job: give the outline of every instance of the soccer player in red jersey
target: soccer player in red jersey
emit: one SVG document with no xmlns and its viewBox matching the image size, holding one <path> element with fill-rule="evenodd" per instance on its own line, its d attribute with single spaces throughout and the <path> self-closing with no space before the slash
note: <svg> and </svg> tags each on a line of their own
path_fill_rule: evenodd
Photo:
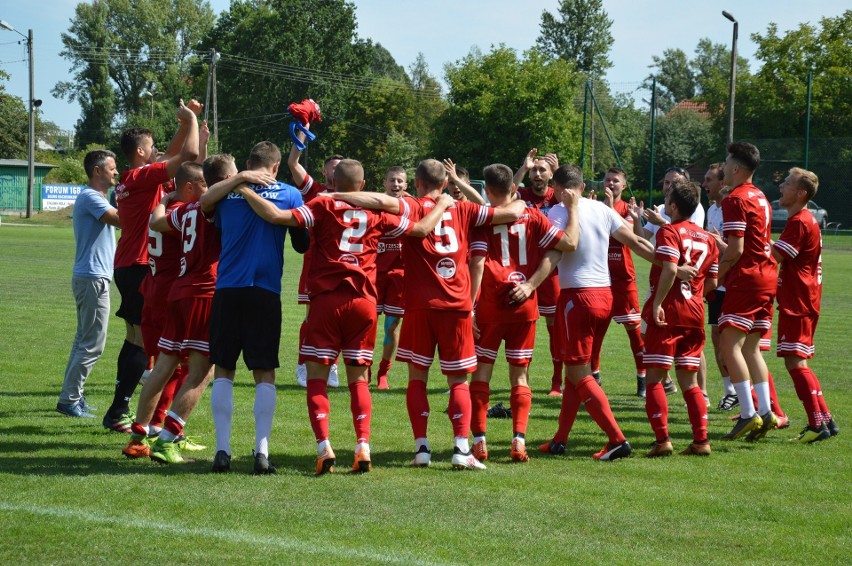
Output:
<svg viewBox="0 0 852 566">
<path fill-rule="evenodd" d="M 543 157 L 537 157 L 537 149 L 533 148 L 526 156 L 523 163 L 512 179 L 517 187 L 518 198 L 526 203 L 527 207 L 537 209 L 546 216 L 551 208 L 559 204 L 559 199 L 550 183 L 554 172 L 559 166 L 557 156 L 551 153 Z M 538 311 L 545 319 L 548 334 L 553 370 L 549 395 L 559 397 L 562 393 L 562 362 L 559 358 L 553 334 L 557 300 L 559 293 L 559 285 L 556 271 L 537 288 Z M 529 186 L 520 186 L 526 174 L 529 179 Z"/>
<path fill-rule="evenodd" d="M 130 432 L 131 421 L 128 403 L 148 363 L 141 331 L 143 297 L 138 288 L 149 271 L 147 244 L 149 216 L 161 198 L 160 185 L 174 177 L 181 163 L 198 158 L 198 128 L 195 111 L 200 111 L 200 105 L 193 101 L 186 107 L 181 100 L 177 114 L 180 126 L 166 153 L 172 156 L 167 161 L 155 162 L 157 155 L 152 132 L 143 128 L 132 128 L 123 132 L 121 138 L 121 148 L 129 164 L 129 169 L 123 172 L 115 191 L 116 204 L 121 220 L 121 236 L 116 247 L 114 279 L 122 298 L 121 305 L 116 314 L 126 322 L 126 337 L 118 357 L 116 383 L 113 401 L 103 420 L 104 428 L 119 432 Z"/>
<path fill-rule="evenodd" d="M 470 176 L 468 170 L 463 167 L 455 165 L 451 159 L 447 158 L 442 161 L 448 176 L 447 191 L 455 200 L 473 202 L 479 204 L 486 204 L 486 201 L 478 191 L 470 185 Z"/>
<path fill-rule="evenodd" d="M 327 392 L 328 367 L 342 354 L 346 366 L 356 444 L 353 472 L 366 472 L 371 469 L 370 432 L 372 405 L 368 384 L 368 369 L 372 362 L 377 322 L 375 277 L 377 248 L 381 235 L 423 237 L 433 229 L 452 200 L 448 195 L 439 198 L 433 210 L 413 226 L 406 215 L 398 216 L 409 206 L 404 199 L 395 199 L 398 209 L 395 215 L 356 208 L 344 202 L 321 195 L 295 210 L 281 210 L 250 191 L 240 191 L 249 204 L 265 220 L 278 224 L 314 229 L 313 247 L 315 251 L 309 272 L 312 304 L 300 353 L 308 365 L 307 398 L 308 412 L 317 442 L 316 476 L 333 471 L 336 460 L 329 438 L 330 405 Z M 337 164 L 333 179 L 334 188 L 342 193 L 361 191 L 365 183 L 362 165 L 354 160 L 344 159 Z"/>
<path fill-rule="evenodd" d="M 661 263 L 652 265 L 649 277 L 651 296 L 644 306 L 642 316 L 647 325 L 644 360 L 647 373 L 646 413 L 655 434 L 655 443 L 647 457 L 671 456 L 673 448 L 668 429 L 668 403 L 663 383 L 671 366 L 675 366 L 677 379 L 684 397 L 693 433 L 693 441 L 681 455 L 709 455 L 711 451 L 707 435 L 707 406 L 698 383 L 700 355 L 705 343 L 703 295 L 715 287 L 718 253 L 713 237 L 689 220 L 699 201 L 698 187 L 678 179 L 665 197 L 665 211 L 672 221 L 660 228 L 655 237 L 655 258 Z M 698 271 L 690 281 L 677 281 L 677 265 L 690 265 Z"/>
<path fill-rule="evenodd" d="M 629 248 L 614 238 L 609 239 L 608 263 L 612 285 L 613 304 L 612 317 L 615 322 L 623 325 L 628 337 L 636 368 L 637 396 L 644 398 L 646 389 L 645 370 L 643 363 L 644 345 L 641 330 L 641 319 L 635 270 L 631 253 Z M 604 202 L 623 218 L 632 230 L 633 219 L 628 210 L 628 203 L 622 199 L 622 194 L 627 185 L 626 174 L 622 169 L 614 167 L 608 170 L 604 178 L 605 196 Z M 602 340 L 596 347 L 592 355 L 592 365 L 593 375 L 599 372 Z"/>
<path fill-rule="evenodd" d="M 806 411 L 808 424 L 793 442 L 810 443 L 827 439 L 839 432 L 824 399 L 821 385 L 816 375 L 810 368 L 807 360 L 814 356 L 814 336 L 819 317 L 822 285 L 822 268 L 821 259 L 822 239 L 819 226 L 806 205 L 818 190 L 818 178 L 812 171 L 793 167 L 780 187 L 780 205 L 788 211 L 788 220 L 782 233 L 773 246 L 773 256 L 781 265 L 778 281 L 777 301 L 779 313 L 777 355 L 783 357 L 786 369 L 790 373 L 796 392 Z"/>
<path fill-rule="evenodd" d="M 408 362 L 409 382 L 406 399 L 415 440 L 415 454 L 411 466 L 424 467 L 431 463 L 431 449 L 426 435 L 430 409 L 427 393 L 428 376 L 437 345 L 442 373 L 446 376 L 450 391 L 448 414 L 453 427 L 455 442 L 452 464 L 457 469 L 486 469 L 471 453 L 469 441 L 471 406 L 467 377 L 477 367 L 472 327 L 472 308 L 470 278 L 467 264 L 470 229 L 480 225 L 512 222 L 519 219 L 525 207 L 520 201 L 501 208 L 492 208 L 468 202 L 458 202 L 446 210 L 430 235 L 424 238 L 407 238 L 404 246 L 406 315 L 402 325 L 397 361 Z M 419 164 L 415 176 L 418 198 L 404 198 L 411 209 L 411 219 L 420 219 L 431 211 L 446 186 L 446 172 L 441 162 L 428 158 Z M 339 193 L 334 196 L 357 206 L 395 211 L 399 207 L 397 199 L 376 193 Z"/>
<path fill-rule="evenodd" d="M 184 202 L 166 215 L 170 195 L 166 195 L 152 212 L 150 228 L 157 231 L 179 231 L 181 236 L 181 250 L 179 274 L 170 291 L 167 305 L 163 305 L 169 313 L 159 343 L 160 355 L 140 394 L 139 404 L 131 442 L 147 435 L 147 428 L 162 390 L 183 356 L 189 358 L 189 371 L 186 380 L 178 392 L 166 417 L 163 429 L 150 448 L 150 459 L 163 463 L 178 463 L 183 461 L 176 440 L 182 435 L 184 423 L 195 407 L 210 377 L 209 348 L 209 316 L 216 276 L 220 248 L 218 234 L 201 212 L 198 200 L 208 189 L 200 164 L 188 162 L 181 165 L 175 179 L 178 195 Z M 130 444 L 124 451 L 127 456 L 130 449 Z"/>
<path fill-rule="evenodd" d="M 558 431 L 553 439 L 539 447 L 540 451 L 556 454 L 564 453 L 566 441 L 581 404 L 607 435 L 608 441 L 605 447 L 593 456 L 598 460 L 609 461 L 630 456 L 632 450 L 613 415 L 606 395 L 591 374 L 591 356 L 595 343 L 602 340 L 604 328 L 609 325 L 612 306 L 612 293 L 608 265 L 609 238 L 614 237 L 646 260 L 653 261 L 653 249 L 647 241 L 634 234 L 619 215 L 601 202 L 580 198 L 585 188 L 581 169 L 572 165 L 563 165 L 556 170 L 553 178 L 555 186 L 562 196 L 560 205 L 551 209 L 548 217 L 557 228 L 564 229 L 568 223 L 570 202 L 578 198 L 577 213 L 579 217 L 580 237 L 577 248 L 573 253 L 562 254 L 558 262 L 560 290 L 554 333 L 566 373 Z"/>
<path fill-rule="evenodd" d="M 536 322 L 539 318 L 535 290 L 546 277 L 533 278 L 545 252 L 551 249 L 567 252 L 575 250 L 579 232 L 576 210 L 570 216 L 571 221 L 564 232 L 556 229 L 539 210 L 529 207 L 519 220 L 510 224 L 478 227 L 472 235 L 471 256 L 472 297 L 479 295 L 475 310 L 474 331 L 476 338 L 477 367 L 470 384 L 472 411 L 473 454 L 480 462 L 488 459 L 486 439 L 487 411 L 490 400 L 490 383 L 500 343 L 505 342 L 505 355 L 509 365 L 510 397 L 513 431 L 510 455 L 513 462 L 528 462 L 525 438 L 532 397 L 528 381 L 528 368 L 535 344 Z M 484 169 L 485 191 L 492 206 L 504 206 L 513 200 L 515 187 L 510 167 L 493 163 Z M 519 286 L 524 288 L 524 299 L 518 302 L 510 297 L 510 291 Z"/>
<path fill-rule="evenodd" d="M 399 341 L 399 331 L 401 320 L 404 314 L 404 281 L 403 238 L 394 236 L 382 236 L 379 241 L 376 260 L 377 310 L 378 314 L 384 314 L 384 335 L 381 360 L 377 377 L 379 390 L 389 390 L 388 376 Z M 398 166 L 388 168 L 383 184 L 386 194 L 396 198 L 402 198 L 406 193 L 408 185 L 405 168 Z"/>
<path fill-rule="evenodd" d="M 343 156 L 335 154 L 326 158 L 321 171 L 323 182 L 319 182 L 311 176 L 300 162 L 302 151 L 293 143 L 287 162 L 295 185 L 302 195 L 304 202 L 308 202 L 321 193 L 329 191 L 332 184 L 334 171 Z M 305 318 L 300 329 L 300 345 L 306 328 L 306 323 L 310 308 L 310 283 L 308 275 L 313 254 L 311 246 L 303 257 L 303 263 L 298 286 L 298 304 L 305 304 Z M 306 387 L 307 371 L 304 362 L 300 354 L 296 370 L 298 384 Z M 336 361 L 331 367 L 329 378 L 329 385 L 336 388 L 339 382 L 337 372 L 337 366 Z M 298 136 L 301 141 L 305 142 L 305 135 L 299 131 Z M 310 128 L 309 122 L 305 127 Z"/>
<path fill-rule="evenodd" d="M 736 142 L 729 145 L 724 171 L 725 183 L 734 188 L 722 202 L 723 216 L 723 232 L 728 244 L 719 262 L 719 282 L 725 285 L 726 293 L 719 318 L 720 344 L 725 362 L 740 403 L 740 416 L 733 428 L 723 439 L 732 440 L 747 435 L 747 440 L 754 441 L 763 438 L 768 431 L 777 425 L 777 419 L 770 409 L 770 396 L 767 367 L 758 347 L 761 336 L 771 325 L 771 310 L 777 286 L 776 262 L 772 256 L 770 235 L 771 209 L 765 195 L 750 181 L 760 162 L 760 152 L 753 144 Z M 750 377 L 754 384 L 759 407 L 766 411 L 759 416 L 750 395 Z"/>
</svg>

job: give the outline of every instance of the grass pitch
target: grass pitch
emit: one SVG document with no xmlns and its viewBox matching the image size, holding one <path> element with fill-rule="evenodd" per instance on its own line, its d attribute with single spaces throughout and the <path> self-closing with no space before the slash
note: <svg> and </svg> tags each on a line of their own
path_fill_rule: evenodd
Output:
<svg viewBox="0 0 852 566">
<path fill-rule="evenodd" d="M 185 466 L 162 467 L 148 461 L 128 461 L 119 453 L 127 437 L 102 430 L 100 421 L 70 419 L 54 411 L 76 322 L 70 284 L 74 237 L 69 227 L 0 227 L 0 510 L 0 554 L 3 563 L 244 563 L 260 561 L 301 563 L 351 562 L 405 564 L 537 563 L 839 563 L 847 561 L 850 536 L 850 388 L 845 380 L 848 366 L 848 320 L 852 310 L 852 253 L 839 241 L 824 253 L 824 294 L 814 367 L 842 433 L 836 438 L 809 447 L 786 443 L 806 422 L 781 360 L 768 356 L 783 406 L 794 421 L 790 430 L 772 432 L 758 445 L 718 440 L 730 427 L 728 413 L 710 412 L 711 458 L 642 459 L 653 436 L 636 389 L 625 332 L 613 323 L 604 345 L 602 375 L 615 415 L 640 457 L 608 464 L 593 461 L 589 455 L 604 445 L 605 435 L 581 412 L 564 457 L 537 455 L 525 466 L 509 463 L 510 420 L 489 420 L 489 469 L 481 474 L 450 471 L 451 428 L 444 414 L 446 385 L 434 367 L 430 384 L 432 469 L 407 469 L 413 445 L 405 407 L 405 369 L 398 363 L 391 369 L 391 391 L 373 391 L 373 472 L 359 477 L 343 473 L 314 478 L 314 443 L 307 417 L 303 390 L 295 385 L 293 369 L 303 308 L 296 305 L 295 290 L 301 259 L 289 249 L 286 256 L 283 301 L 284 317 L 276 417 L 270 453 L 280 472 L 274 477 L 251 477 L 253 385 L 247 370 L 237 371 L 232 474 L 210 475 L 214 434 L 207 394 L 189 422 L 188 432 L 212 447 Z M 559 401 L 546 397 L 551 369 L 542 325 L 530 376 L 535 396 L 527 440 L 532 450 L 554 432 Z M 123 338 L 123 323 L 112 318 L 107 349 L 87 383 L 87 397 L 101 416 L 111 400 L 116 358 Z M 331 434 L 341 472 L 351 465 L 354 442 L 346 388 L 331 390 Z M 671 429 L 676 449 L 683 449 L 692 437 L 680 395 L 669 398 Z M 491 401 L 507 404 L 509 390 L 504 361 L 496 366 Z M 710 389 L 714 408 L 721 392 L 720 378 L 711 360 Z M 640 294 L 647 284 L 644 266 L 640 266 Z M 119 296 L 113 287 L 113 313 Z"/>
</svg>

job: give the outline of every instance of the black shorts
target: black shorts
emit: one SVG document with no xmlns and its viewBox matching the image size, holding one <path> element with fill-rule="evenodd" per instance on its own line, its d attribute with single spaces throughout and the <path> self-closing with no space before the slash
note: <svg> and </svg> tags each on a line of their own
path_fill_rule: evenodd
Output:
<svg viewBox="0 0 852 566">
<path fill-rule="evenodd" d="M 711 294 L 708 300 L 708 324 L 711 326 L 718 326 L 718 321 L 725 295 L 725 290 L 714 290 Z"/>
<path fill-rule="evenodd" d="M 131 324 L 137 325 L 141 325 L 144 298 L 139 289 L 142 282 L 150 271 L 149 265 L 133 265 L 114 269 L 114 280 L 121 296 L 121 304 L 115 315 Z"/>
<path fill-rule="evenodd" d="M 243 288 L 229 288 L 216 290 L 213 297 L 210 320 L 210 362 L 229 370 L 235 370 L 241 351 L 245 363 L 249 370 L 265 370 L 279 368 L 278 354 L 281 334 L 281 303 L 279 294 L 256 287 L 245 287 Z"/>
</svg>

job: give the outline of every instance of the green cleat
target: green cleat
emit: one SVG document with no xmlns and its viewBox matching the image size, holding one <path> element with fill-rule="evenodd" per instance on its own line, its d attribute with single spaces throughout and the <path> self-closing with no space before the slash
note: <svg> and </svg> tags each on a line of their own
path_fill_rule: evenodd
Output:
<svg viewBox="0 0 852 566">
<path fill-rule="evenodd" d="M 762 422 L 761 426 L 755 430 L 751 431 L 746 438 L 746 441 L 753 442 L 760 440 L 765 437 L 769 430 L 775 429 L 778 424 L 778 419 L 770 410 L 762 416 L 760 418 Z"/>
<path fill-rule="evenodd" d="M 181 435 L 175 441 L 181 451 L 194 452 L 206 450 L 207 446 L 199 443 L 192 437 Z"/>
<path fill-rule="evenodd" d="M 824 424 L 817 428 L 813 428 L 807 425 L 800 434 L 800 435 L 790 440 L 790 442 L 808 444 L 828 439 L 831 435 L 830 430 Z"/>
<path fill-rule="evenodd" d="M 180 449 L 177 443 L 169 441 L 165 441 L 159 438 L 150 446 L 150 459 L 161 464 L 179 464 L 185 462 L 180 453 Z"/>
<path fill-rule="evenodd" d="M 761 417 L 756 414 L 750 418 L 744 418 L 742 417 L 738 418 L 731 432 L 722 437 L 723 440 L 734 440 L 739 438 L 746 434 L 758 429 L 764 424 Z"/>
</svg>

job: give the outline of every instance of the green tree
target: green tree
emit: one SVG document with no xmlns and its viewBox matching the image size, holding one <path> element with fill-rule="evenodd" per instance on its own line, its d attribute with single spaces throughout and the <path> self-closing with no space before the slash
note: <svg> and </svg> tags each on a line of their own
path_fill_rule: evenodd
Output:
<svg viewBox="0 0 852 566">
<path fill-rule="evenodd" d="M 28 154 L 28 113 L 23 100 L 6 92 L 4 83 L 10 76 L 0 69 L 0 124 L 4 125 L 0 129 L 0 158 L 26 159 Z"/>
<path fill-rule="evenodd" d="M 379 43 L 374 44 L 371 40 L 367 40 L 368 47 L 372 50 L 370 56 L 370 72 L 375 75 L 380 77 L 384 77 L 406 83 L 409 79 L 403 66 L 397 64 L 391 53 Z"/>
<path fill-rule="evenodd" d="M 539 36 L 537 40 L 537 45 L 543 53 L 552 58 L 559 58 L 573 64 L 579 72 L 595 76 L 602 76 L 612 64 L 608 57 L 609 50 L 613 40 L 610 30 L 613 23 L 604 9 L 602 0 L 561 0 L 556 16 L 546 10 L 542 13 Z"/>
<path fill-rule="evenodd" d="M 190 66 L 196 59 L 194 54 L 199 42 L 212 27 L 215 17 L 207 0 L 94 0 L 91 4 L 83 3 L 78 4 L 68 32 L 62 34 L 63 49 L 61 55 L 71 62 L 72 81 L 58 82 L 53 91 L 56 96 L 79 101 L 83 114 L 77 125 L 79 143 L 108 142 L 113 136 L 113 127 L 130 123 L 149 126 L 160 136 L 170 135 L 174 129 L 174 109 L 178 98 L 197 96 L 197 87 L 192 84 Z M 148 99 L 141 99 L 144 91 L 155 92 L 158 106 L 154 121 L 146 111 Z M 140 116 L 149 116 L 147 124 L 138 124 Z"/>
<path fill-rule="evenodd" d="M 560 59 L 550 59 L 536 50 L 527 51 L 521 59 L 515 51 L 502 45 L 485 55 L 475 50 L 457 63 L 446 66 L 446 81 L 449 86 L 448 99 L 450 106 L 436 121 L 433 146 L 435 157 L 448 157 L 470 169 L 474 178 L 483 166 L 496 162 L 506 163 L 515 168 L 532 146 L 543 152 L 556 152 L 566 163 L 579 158 L 581 118 L 573 103 L 581 88 L 581 78 L 568 62 Z"/>
<path fill-rule="evenodd" d="M 656 78 L 658 93 L 658 99 L 660 107 L 664 112 L 670 111 L 679 101 L 692 99 L 696 93 L 695 77 L 690 67 L 690 63 L 685 52 L 680 49 L 665 49 L 662 56 L 652 56 L 653 63 L 649 67 L 657 70 L 644 80 L 642 87 L 650 89 L 652 85 L 652 79 Z"/>
</svg>

